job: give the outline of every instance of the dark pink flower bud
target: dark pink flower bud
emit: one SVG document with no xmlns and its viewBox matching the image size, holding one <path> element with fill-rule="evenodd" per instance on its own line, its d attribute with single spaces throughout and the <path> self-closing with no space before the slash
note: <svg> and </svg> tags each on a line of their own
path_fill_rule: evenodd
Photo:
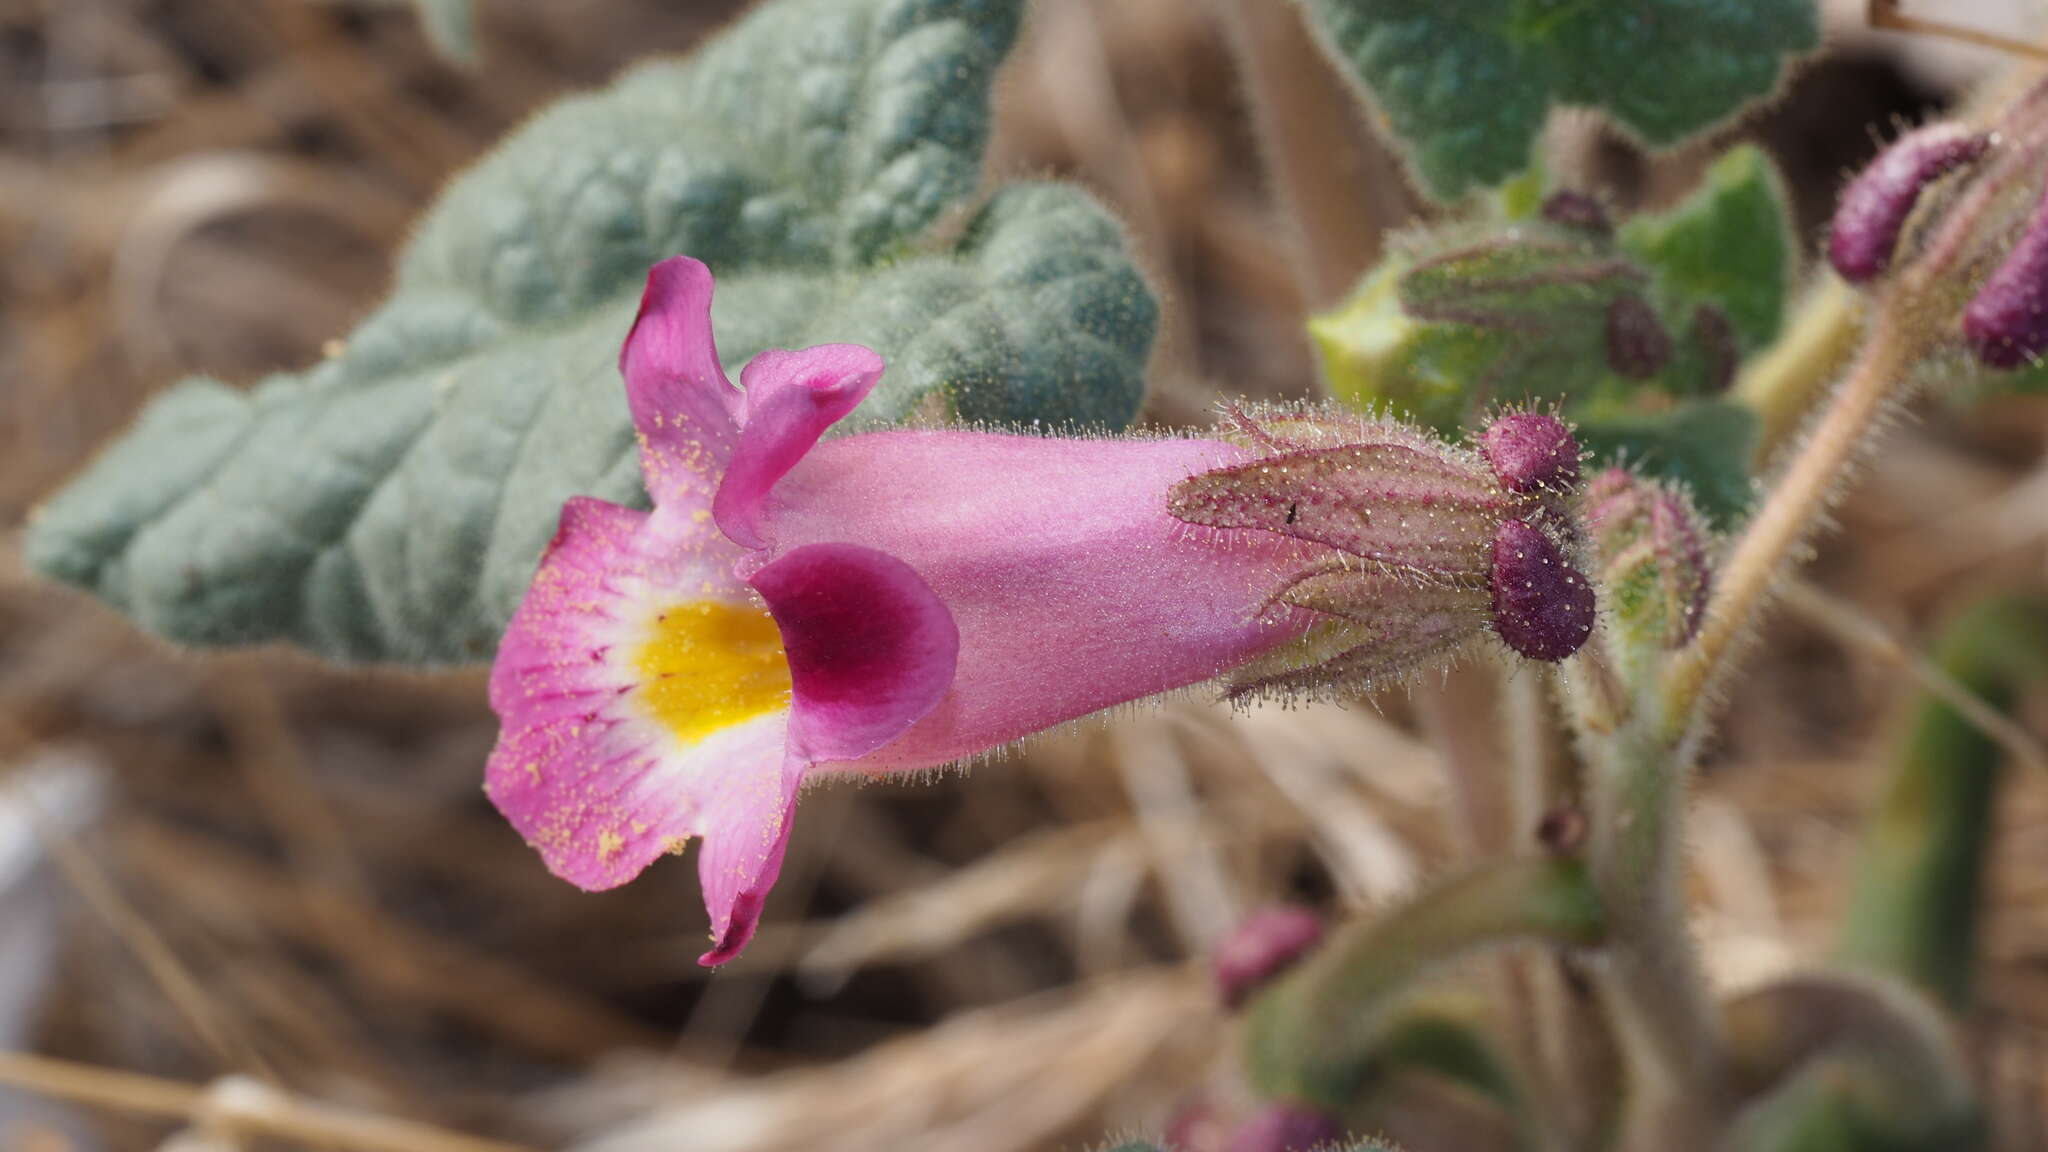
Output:
<svg viewBox="0 0 2048 1152">
<path fill-rule="evenodd" d="M 1337 1121 L 1322 1111 L 1301 1103 L 1283 1102 L 1270 1104 L 1244 1122 L 1232 1133 L 1228 1147 L 1229 1152 L 1313 1152 L 1333 1146 L 1344 1134 Z"/>
<path fill-rule="evenodd" d="M 2017 242 L 1970 303 L 1963 316 L 1963 333 L 1980 362 L 1997 369 L 2015 369 L 2039 359 L 2048 349 L 2048 191 L 2044 195 Z"/>
<path fill-rule="evenodd" d="M 1220 998 L 1232 1009 L 1242 1004 L 1251 994 L 1293 964 L 1319 943 L 1323 934 L 1322 920 L 1311 910 L 1296 906 L 1277 906 L 1253 913 L 1221 941 L 1211 962 Z"/>
<path fill-rule="evenodd" d="M 1887 271 L 1906 223 L 1924 189 L 1942 176 L 1977 159 L 1990 146 L 1990 137 L 1957 124 L 1943 123 L 1907 133 L 1880 154 L 1863 172 L 1851 181 L 1840 196 L 1829 239 L 1829 259 L 1838 273 L 1851 282 L 1869 281 Z"/>
<path fill-rule="evenodd" d="M 1552 194 L 1544 200 L 1540 209 L 1540 216 L 1549 222 L 1603 236 L 1611 232 L 1612 225 L 1604 206 L 1594 196 L 1571 190 L 1563 190 Z"/>
<path fill-rule="evenodd" d="M 1495 631 L 1508 646 L 1529 659 L 1553 662 L 1565 659 L 1577 651 L 1591 634 L 1595 617 L 1595 597 L 1590 581 L 1569 562 L 1561 549 L 1547 534 L 1523 520 L 1511 520 L 1501 523 L 1494 540 L 1492 587 Z"/>
<path fill-rule="evenodd" d="M 1569 487 L 1578 481 L 1581 453 L 1571 428 L 1555 416 L 1531 412 L 1514 412 L 1497 417 L 1481 435 L 1481 451 L 1502 485 L 1514 493 L 1523 494 Z"/>
<path fill-rule="evenodd" d="M 1625 292 L 1615 297 L 1609 304 L 1605 325 L 1605 336 L 1609 366 L 1622 378 L 1639 381 L 1653 378 L 1669 364 L 1673 350 L 1671 337 L 1651 305 L 1639 293 Z"/>
</svg>

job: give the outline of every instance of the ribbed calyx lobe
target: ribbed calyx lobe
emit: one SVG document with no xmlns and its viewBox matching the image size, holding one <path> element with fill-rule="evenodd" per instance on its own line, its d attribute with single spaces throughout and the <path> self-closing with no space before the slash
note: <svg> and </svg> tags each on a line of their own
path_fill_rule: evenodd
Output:
<svg viewBox="0 0 2048 1152">
<path fill-rule="evenodd" d="M 1991 137 L 1954 123 L 1940 123 L 1909 132 L 1893 143 L 1843 189 L 1830 230 L 1828 253 L 1831 264 L 1844 279 L 1857 283 L 1874 279 L 1889 269 L 1906 225 L 1924 190 L 1938 179 L 1977 160 L 1991 144 Z"/>
<path fill-rule="evenodd" d="M 1480 435 L 1478 451 L 1449 444 L 1390 420 L 1314 409 L 1229 410 L 1225 427 L 1257 455 L 1246 462 L 1194 476 L 1175 487 L 1168 498 L 1170 514 L 1192 525 L 1282 535 L 1304 543 L 1303 561 L 1275 590 L 1271 602 L 1315 613 L 1309 635 L 1241 673 L 1235 692 L 1293 692 L 1364 688 L 1447 661 L 1489 628 L 1517 653 L 1552 662 L 1574 653 L 1590 633 L 1594 617 L 1591 585 L 1568 558 L 1565 507 L 1579 477 L 1580 450 L 1567 424 L 1545 413 L 1505 413 Z"/>
</svg>

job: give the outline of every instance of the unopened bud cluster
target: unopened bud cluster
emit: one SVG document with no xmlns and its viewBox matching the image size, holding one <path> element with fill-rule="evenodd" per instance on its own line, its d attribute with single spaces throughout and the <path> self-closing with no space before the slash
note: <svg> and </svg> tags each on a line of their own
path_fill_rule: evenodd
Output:
<svg viewBox="0 0 2048 1152">
<path fill-rule="evenodd" d="M 1698 630 L 1709 592 L 1710 562 L 1708 542 L 1699 517 L 1681 491 L 1617 468 L 1603 471 L 1590 481 L 1583 496 L 1583 520 L 1590 535 L 1595 568 L 1619 642 L 1630 649 L 1669 650 L 1684 646 Z"/>
<path fill-rule="evenodd" d="M 1311 611 L 1318 620 L 1305 642 L 1256 667 L 1236 686 L 1239 692 L 1365 687 L 1446 660 L 1488 629 L 1524 658 L 1561 661 L 1585 643 L 1595 619 L 1593 586 L 1569 558 L 1569 500 L 1578 482 L 1580 453 L 1569 427 L 1551 415 L 1511 412 L 1491 422 L 1474 453 L 1392 421 L 1316 410 L 1229 413 L 1237 437 L 1258 454 L 1247 462 L 1194 476 L 1173 489 L 1168 510 L 1189 524 L 1276 534 L 1302 542 L 1304 560 L 1271 598 L 1275 605 Z"/>
<path fill-rule="evenodd" d="M 1970 205 L 1964 226 L 1990 237 L 2008 233 L 2011 198 L 2005 185 L 2040 179 L 2039 164 L 2029 160 L 2043 141 L 2016 139 L 2000 132 L 1977 131 L 1956 123 L 1940 123 L 1909 132 L 1886 149 L 1843 190 L 1831 228 L 1828 256 L 1837 272 L 1852 283 L 1872 282 L 1915 254 L 1916 236 L 1933 230 L 1914 226 L 1918 219 L 1932 225 Z M 1959 336 L 1982 365 L 1995 369 L 2014 369 L 2040 360 L 2048 351 L 2048 185 L 2028 201 L 2033 206 L 2017 230 L 2017 238 L 1993 254 L 1990 273 L 1974 286 L 1961 318 Z M 1976 195 L 1933 196 L 1932 189 L 1955 182 Z"/>
</svg>

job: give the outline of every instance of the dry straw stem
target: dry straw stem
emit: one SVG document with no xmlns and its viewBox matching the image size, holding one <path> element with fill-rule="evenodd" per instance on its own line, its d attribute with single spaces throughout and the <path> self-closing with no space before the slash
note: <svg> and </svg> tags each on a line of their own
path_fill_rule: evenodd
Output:
<svg viewBox="0 0 2048 1152">
<path fill-rule="evenodd" d="M 0 1084 L 79 1104 L 183 1121 L 232 1136 L 274 1137 L 346 1152 L 528 1152 L 521 1146 L 467 1136 L 407 1121 L 342 1110 L 306 1100 L 234 1076 L 209 1087 L 115 1071 L 23 1053 L 0 1053 Z"/>
<path fill-rule="evenodd" d="M 1904 669 L 1924 692 L 1944 703 L 2019 763 L 2033 770 L 2048 771 L 2048 750 L 2026 727 L 2007 717 L 1932 661 L 1906 647 L 1881 624 L 1848 603 L 1804 581 L 1790 581 L 1783 593 L 1788 610 L 1861 654 Z"/>
<path fill-rule="evenodd" d="M 840 1152 L 1016 1152 L 1041 1147 L 1113 1094 L 1125 1094 L 1140 1070 L 1188 1072 L 1221 1042 L 1206 972 L 1153 969 L 1120 974 L 1081 993 L 1041 996 L 991 1009 L 959 1013 L 929 1030 L 880 1045 L 834 1067 L 789 1072 L 745 1083 L 726 1081 L 707 1093 L 700 1082 L 678 1077 L 648 1086 L 653 1107 L 640 1117 L 575 1146 L 578 1152 L 786 1152 L 826 1148 Z M 549 1111 L 576 1111 L 572 1101 L 554 1100 Z"/>
<path fill-rule="evenodd" d="M 1303 300 L 1314 308 L 1330 305 L 1347 293 L 1379 252 L 1383 234 L 1408 214 L 1408 200 L 1384 153 L 1363 133 L 1353 95 L 1314 41 L 1299 5 L 1268 0 L 1211 0 L 1225 28 L 1254 123 Z"/>
<path fill-rule="evenodd" d="M 1908 33 L 1938 37 L 2034 59 L 2048 60 L 2048 49 L 2041 45 L 1969 27 L 1907 14 L 1903 10 L 1900 0 L 1869 0 L 1868 19 L 1871 26 Z"/>
</svg>

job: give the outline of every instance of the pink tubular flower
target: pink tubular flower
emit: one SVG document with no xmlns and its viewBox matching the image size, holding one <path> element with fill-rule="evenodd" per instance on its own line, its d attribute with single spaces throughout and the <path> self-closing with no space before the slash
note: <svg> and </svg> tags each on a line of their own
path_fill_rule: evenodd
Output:
<svg viewBox="0 0 2048 1152">
<path fill-rule="evenodd" d="M 879 355 L 852 344 L 767 352 L 749 362 L 735 390 L 722 372 L 710 329 L 711 275 L 700 262 L 678 257 L 655 267 L 621 360 L 653 512 L 574 498 L 501 645 L 489 691 L 504 728 L 487 767 L 487 794 L 557 874 L 589 890 L 616 886 L 695 836 L 714 943 L 701 962 L 722 964 L 745 946 L 780 867 L 799 789 L 812 775 L 917 769 L 950 763 L 1108 706 L 1208 680 L 1303 634 L 1309 611 L 1268 601 L 1279 579 L 1312 545 L 1259 533 L 1218 546 L 1219 532 L 1191 527 L 1168 513 L 1168 491 L 1191 476 L 1250 458 L 1247 448 L 1215 440 L 1067 440 L 949 430 L 887 430 L 821 442 L 822 432 L 855 408 L 884 372 Z"/>
<path fill-rule="evenodd" d="M 799 790 L 811 776 L 914 770 L 952 763 L 1101 709 L 1236 673 L 1236 691 L 1354 686 L 1446 657 L 1488 630 L 1531 659 L 1562 660 L 1593 627 L 1592 595 L 1551 522 L 1579 467 L 1571 431 L 1551 417 L 1510 413 L 1489 430 L 1483 454 L 1456 449 L 1387 421 L 1313 414 L 1237 414 L 1237 439 L 1060 439 L 956 430 L 886 430 L 820 441 L 827 428 L 854 410 L 884 372 L 879 355 L 851 344 L 762 353 L 747 364 L 736 390 L 722 372 L 710 329 L 711 275 L 700 262 L 678 257 L 655 267 L 621 360 L 652 513 L 574 498 L 502 642 L 489 689 L 503 729 L 487 768 L 487 793 L 555 873 L 589 890 L 619 885 L 695 836 L 714 943 L 701 962 L 724 963 L 747 943 L 780 867 Z"/>
</svg>

